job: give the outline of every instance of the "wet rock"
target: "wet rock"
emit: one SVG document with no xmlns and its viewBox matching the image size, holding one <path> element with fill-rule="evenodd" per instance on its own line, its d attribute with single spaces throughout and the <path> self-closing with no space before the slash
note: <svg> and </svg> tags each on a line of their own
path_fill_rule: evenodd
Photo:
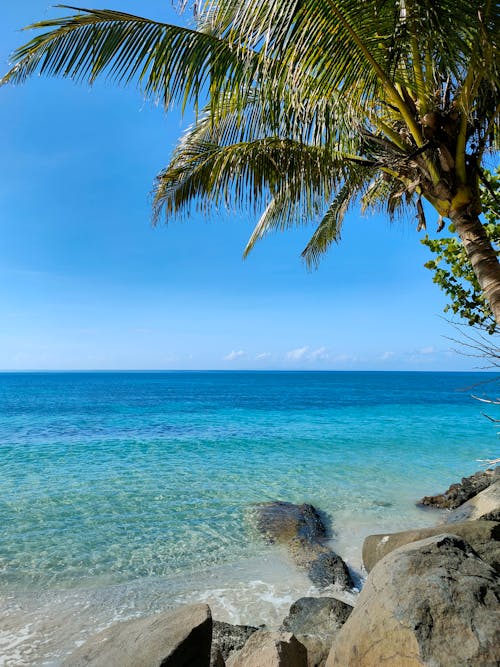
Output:
<svg viewBox="0 0 500 667">
<path fill-rule="evenodd" d="M 263 503 L 257 506 L 257 526 L 260 532 L 271 542 L 286 543 L 297 537 L 302 538 L 309 542 L 318 541 L 326 537 L 326 529 L 317 510 L 310 504 L 297 505 L 289 502 L 273 501 L 274 502 Z"/>
<path fill-rule="evenodd" d="M 167 612 L 148 617 L 118 623 L 92 637 L 76 651 L 63 663 L 63 667 L 139 667 L 195 667 L 209 667 L 212 630 L 212 620 L 209 606 L 202 604 L 181 607 L 172 612 Z"/>
<path fill-rule="evenodd" d="M 344 589 L 352 588 L 354 584 L 345 562 L 325 544 L 327 531 L 317 510 L 310 504 L 295 505 L 291 503 L 277 501 L 263 504 L 256 506 L 256 517 L 257 527 L 269 541 L 286 545 L 294 563 L 299 567 L 306 570 L 311 580 L 318 586 L 327 586 L 332 584 Z"/>
<path fill-rule="evenodd" d="M 500 662 L 499 582 L 492 568 L 479 558 L 470 545 L 456 536 L 443 534 L 402 546 L 380 560 L 369 575 L 356 606 L 337 636 L 326 664 L 327 667 L 432 667 L 483 667 L 496 665 Z"/>
<path fill-rule="evenodd" d="M 442 509 L 455 509 L 488 487 L 496 480 L 500 480 L 500 467 L 479 472 L 467 477 L 462 478 L 461 482 L 453 484 L 444 493 L 433 496 L 426 496 L 419 501 L 421 505 L 434 507 Z"/>
<path fill-rule="evenodd" d="M 234 625 L 219 621 L 213 621 L 213 627 L 212 638 L 211 661 L 210 663 L 211 667 L 218 667 L 223 666 L 230 655 L 234 652 L 242 648 L 249 637 L 259 629 L 257 627 L 241 625 Z"/>
<path fill-rule="evenodd" d="M 480 557 L 500 573 L 500 523 L 489 521 L 480 520 L 476 521 L 467 521 L 451 525 L 443 524 L 429 528 L 418 529 L 390 534 L 369 535 L 364 541 L 362 553 L 364 566 L 369 573 L 376 563 L 389 553 L 403 545 L 436 535 L 448 532 L 458 536 L 470 544 Z"/>
<path fill-rule="evenodd" d="M 226 663 L 226 667 L 307 667 L 307 650 L 291 633 L 279 632 L 269 632 L 261 630 L 251 635 L 241 650 L 231 655 Z"/>
<path fill-rule="evenodd" d="M 375 500 L 373 501 L 372 502 L 372 506 L 379 507 L 387 508 L 393 506 L 393 502 L 389 501 L 381 500 Z"/>
<path fill-rule="evenodd" d="M 306 597 L 298 599 L 290 608 L 288 616 L 284 619 L 281 627 L 282 631 L 292 632 L 307 649 L 307 660 L 308 667 L 323 667 L 325 663 L 334 640 L 340 629 L 349 616 L 353 608 L 349 604 L 332 597 L 318 598 Z"/>
<path fill-rule="evenodd" d="M 341 557 L 331 550 L 321 545 L 314 545 L 311 552 L 314 552 L 314 558 L 307 563 L 306 568 L 309 577 L 314 584 L 319 587 L 325 587 L 332 584 L 342 589 L 349 589 L 353 587 L 354 583 L 348 568 L 346 564 Z"/>
<path fill-rule="evenodd" d="M 500 480 L 493 483 L 483 491 L 479 493 L 462 505 L 456 509 L 451 511 L 445 518 L 445 523 L 452 523 L 461 522 L 467 520 L 471 520 L 480 519 L 486 516 L 497 516 L 500 511 Z"/>
</svg>

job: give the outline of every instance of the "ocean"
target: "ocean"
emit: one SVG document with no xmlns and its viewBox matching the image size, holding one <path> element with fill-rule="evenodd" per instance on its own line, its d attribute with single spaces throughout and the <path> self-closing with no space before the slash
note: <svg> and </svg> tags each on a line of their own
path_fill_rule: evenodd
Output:
<svg viewBox="0 0 500 667">
<path fill-rule="evenodd" d="M 218 620 L 276 627 L 293 601 L 305 594 L 324 595 L 332 591 L 315 589 L 303 573 L 296 570 L 280 547 L 267 545 L 254 527 L 253 507 L 269 499 L 312 504 L 327 516 L 332 546 L 353 570 L 357 583 L 362 584 L 361 544 L 366 535 L 435 524 L 441 514 L 414 505 L 421 496 L 444 490 L 450 483 L 479 469 L 478 459 L 498 457 L 496 426 L 483 416 L 486 407 L 469 396 L 488 392 L 489 373 L 337 372 L 106 372 L 100 373 L 2 373 L 0 381 L 0 665 L 56 665 L 91 634 L 117 620 L 168 609 L 187 602 L 207 601 Z"/>
</svg>

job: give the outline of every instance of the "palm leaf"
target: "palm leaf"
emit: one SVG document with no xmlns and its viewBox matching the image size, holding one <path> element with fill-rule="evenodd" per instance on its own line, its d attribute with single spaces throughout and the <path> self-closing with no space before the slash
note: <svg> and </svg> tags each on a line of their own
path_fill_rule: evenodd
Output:
<svg viewBox="0 0 500 667">
<path fill-rule="evenodd" d="M 302 256 L 308 267 L 317 266 L 321 257 L 332 245 L 340 240 L 342 225 L 346 214 L 350 207 L 356 203 L 364 189 L 366 189 L 373 175 L 373 169 L 351 165 L 348 173 L 345 173 L 342 186 L 336 190 L 335 196 L 327 208 L 312 237 L 303 251 Z"/>
<path fill-rule="evenodd" d="M 155 220 L 163 211 L 167 218 L 188 213 L 192 205 L 205 211 L 209 205 L 248 206 L 255 211 L 265 209 L 246 249 L 269 231 L 320 218 L 320 223 L 303 256 L 311 265 L 338 238 L 347 208 L 360 201 L 370 208 L 385 206 L 391 217 L 410 202 L 416 189 L 447 216 L 454 193 L 468 182 L 471 192 L 477 192 L 478 169 L 485 150 L 499 146 L 498 122 L 500 106 L 500 21 L 497 3 L 487 0 L 411 0 L 391 2 L 378 0 L 205 0 L 196 3 L 195 31 L 115 11 L 74 9 L 76 15 L 33 24 L 32 28 L 46 30 L 14 54 L 14 66 L 1 82 L 20 82 L 35 72 L 92 81 L 102 74 L 121 84 L 138 82 L 145 94 L 168 105 L 173 99 L 203 105 L 204 111 L 179 144 L 169 166 L 158 176 L 154 201 Z M 425 117 L 436 115 L 435 127 L 431 129 Z"/>
<path fill-rule="evenodd" d="M 50 76 L 60 76 L 92 82 L 103 73 L 116 83 L 127 84 L 136 79 L 147 96 L 162 100 L 167 107 L 174 98 L 185 101 L 207 95 L 208 85 L 211 90 L 219 90 L 221 94 L 238 86 L 245 79 L 253 80 L 252 61 L 255 69 L 256 62 L 247 51 L 244 59 L 224 41 L 214 36 L 116 11 L 106 10 L 89 10 L 63 6 L 81 13 L 72 16 L 43 21 L 29 26 L 29 29 L 50 29 L 33 39 L 13 54 L 14 67 L 2 78 L 1 83 L 20 83 L 37 71 Z"/>
<path fill-rule="evenodd" d="M 313 213 L 313 201 L 330 193 L 338 179 L 338 168 L 340 160 L 336 156 L 327 154 L 324 150 L 280 138 L 268 138 L 228 145 L 218 145 L 197 134 L 195 126 L 182 140 L 169 166 L 158 176 L 154 198 L 154 221 L 158 220 L 162 212 L 169 218 L 187 213 L 193 204 L 198 208 L 204 208 L 208 205 L 224 206 L 230 209 L 243 206 L 256 210 L 265 204 L 266 198 L 278 195 L 284 189 L 292 200 L 304 198 Z"/>
</svg>

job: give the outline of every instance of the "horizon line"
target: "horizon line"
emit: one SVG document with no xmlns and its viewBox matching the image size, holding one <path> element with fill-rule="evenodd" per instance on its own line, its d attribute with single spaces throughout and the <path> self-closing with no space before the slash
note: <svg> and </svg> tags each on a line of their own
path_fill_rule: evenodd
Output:
<svg viewBox="0 0 500 667">
<path fill-rule="evenodd" d="M 488 368 L 446 370 L 400 369 L 305 369 L 298 368 L 294 369 L 251 369 L 253 368 L 229 369 L 218 368 L 210 369 L 100 369 L 81 369 L 76 368 L 72 369 L 0 369 L 0 374 L 17 373 L 101 373 L 195 373 L 500 373 L 500 369 L 496 370 Z"/>
</svg>

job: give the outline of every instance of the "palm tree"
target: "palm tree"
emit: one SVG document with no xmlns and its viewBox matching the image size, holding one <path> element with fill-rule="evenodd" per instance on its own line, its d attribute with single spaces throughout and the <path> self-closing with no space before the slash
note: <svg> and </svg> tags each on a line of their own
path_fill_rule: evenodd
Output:
<svg viewBox="0 0 500 667">
<path fill-rule="evenodd" d="M 28 26 L 44 31 L 14 53 L 13 66 L 1 82 L 21 82 L 35 72 L 91 81 L 103 74 L 120 83 L 138 82 L 144 93 L 168 106 L 175 101 L 196 106 L 196 121 L 180 141 L 169 165 L 157 177 L 153 217 L 186 215 L 191 208 L 245 205 L 263 211 L 244 253 L 269 231 L 313 221 L 317 226 L 302 255 L 313 265 L 332 242 L 339 241 L 343 219 L 350 206 L 381 207 L 393 217 L 415 206 L 419 229 L 426 226 L 423 199 L 435 209 L 440 230 L 446 217 L 452 221 L 496 319 L 500 324 L 500 265 L 479 217 L 481 210 L 479 191 L 485 157 L 498 149 L 500 98 L 499 57 L 500 23 L 498 3 L 484 0 L 240 0 L 207 0 L 195 3 L 193 29 L 157 22 L 115 11 L 68 8 L 77 13 Z"/>
</svg>

